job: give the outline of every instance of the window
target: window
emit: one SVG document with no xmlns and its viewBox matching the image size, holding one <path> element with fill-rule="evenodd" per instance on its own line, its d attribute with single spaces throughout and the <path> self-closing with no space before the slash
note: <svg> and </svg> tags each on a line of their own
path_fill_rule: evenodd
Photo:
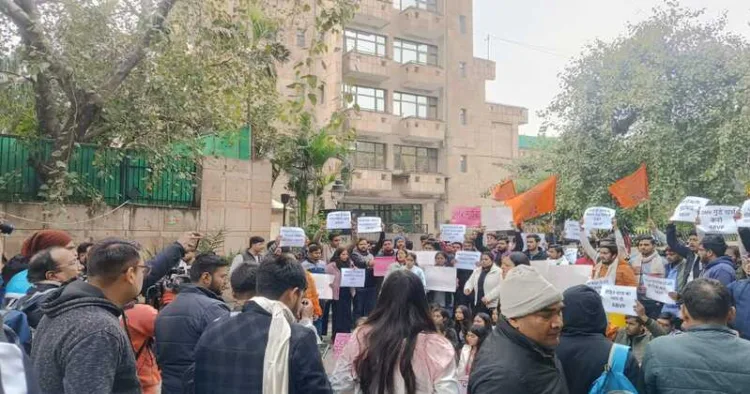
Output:
<svg viewBox="0 0 750 394">
<path fill-rule="evenodd" d="M 459 25 L 460 33 L 462 34 L 466 34 L 467 30 L 466 17 L 467 16 L 461 15 L 459 17 Z"/>
<path fill-rule="evenodd" d="M 461 155 L 460 158 L 460 170 L 462 173 L 466 173 L 468 168 L 467 157 L 466 155 Z"/>
<path fill-rule="evenodd" d="M 459 118 L 461 125 L 467 125 L 467 110 L 462 108 L 461 110 L 460 108 Z"/>
<path fill-rule="evenodd" d="M 394 8 L 402 10 L 411 7 L 433 11 L 437 12 L 437 0 L 393 0 Z"/>
<path fill-rule="evenodd" d="M 380 112 L 385 112 L 385 90 L 359 86 L 353 86 L 343 85 L 344 92 L 352 95 L 353 99 L 352 103 L 347 103 L 348 108 L 352 108 L 355 104 L 358 105 L 361 110 L 366 110 Z"/>
<path fill-rule="evenodd" d="M 437 173 L 437 157 L 438 153 L 437 149 L 397 145 L 394 148 L 395 168 L 399 170 L 424 173 Z"/>
<path fill-rule="evenodd" d="M 306 44 L 305 31 L 304 29 L 298 29 L 296 33 L 296 45 L 299 47 L 305 47 Z"/>
<path fill-rule="evenodd" d="M 353 51 L 359 53 L 373 55 L 380 57 L 386 57 L 386 37 L 374 34 L 353 30 L 346 29 L 345 34 L 345 52 Z"/>
<path fill-rule="evenodd" d="M 466 71 L 466 62 L 459 62 L 459 72 L 461 77 L 464 78 L 465 78 L 467 74 Z"/>
<path fill-rule="evenodd" d="M 394 92 L 393 97 L 393 113 L 398 116 L 405 117 L 415 117 L 425 119 L 437 119 L 437 98 L 398 92 Z"/>
<path fill-rule="evenodd" d="M 417 204 L 359 204 L 343 203 L 338 206 L 343 210 L 351 211 L 354 217 L 359 217 L 363 216 L 374 217 L 380 217 L 386 226 L 388 231 L 400 232 L 395 226 L 401 227 L 405 233 L 427 233 L 427 228 L 422 222 L 422 206 Z"/>
<path fill-rule="evenodd" d="M 437 65 L 438 61 L 438 51 L 436 46 L 432 45 L 409 41 L 399 39 L 395 39 L 393 44 L 394 46 L 394 53 L 393 57 L 396 62 L 403 63 L 413 62 L 423 64 Z"/>
<path fill-rule="evenodd" d="M 355 144 L 354 164 L 356 168 L 379 169 L 385 169 L 385 144 L 357 141 Z"/>
</svg>

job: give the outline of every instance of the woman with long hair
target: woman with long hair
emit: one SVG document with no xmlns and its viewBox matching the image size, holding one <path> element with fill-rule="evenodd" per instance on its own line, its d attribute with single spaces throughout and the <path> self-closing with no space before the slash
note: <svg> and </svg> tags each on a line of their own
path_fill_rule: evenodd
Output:
<svg viewBox="0 0 750 394">
<path fill-rule="evenodd" d="M 491 309 L 496 307 L 499 299 L 499 288 L 501 280 L 501 269 L 494 264 L 491 256 L 487 251 L 481 254 L 480 266 L 475 269 L 466 283 L 464 287 L 464 293 L 467 297 L 474 292 L 473 309 L 474 313 L 482 312 L 489 315 Z"/>
<path fill-rule="evenodd" d="M 491 316 L 486 313 L 480 312 L 475 315 L 473 321 L 473 326 L 481 326 L 486 328 L 491 329 L 492 325 Z M 495 309 L 496 311 L 496 308 L 492 308 Z"/>
<path fill-rule="evenodd" d="M 501 264 L 502 275 L 503 279 L 506 277 L 508 272 L 513 268 L 519 265 L 530 265 L 529 259 L 524 253 L 518 252 L 513 252 L 506 256 L 502 257 Z"/>
<path fill-rule="evenodd" d="M 469 331 L 473 323 L 473 319 L 471 311 L 467 306 L 463 305 L 458 305 L 455 310 L 454 317 L 454 323 L 458 338 L 458 342 L 459 346 L 463 346 L 465 342 L 465 336 Z"/>
<path fill-rule="evenodd" d="M 404 270 L 398 270 L 390 275 L 385 281 L 376 307 L 363 326 L 356 330 L 350 342 L 346 345 L 330 378 L 334 392 L 352 392 L 359 394 L 454 394 L 459 390 L 456 374 L 455 350 L 447 339 L 437 332 L 430 313 L 422 281 L 414 273 Z"/>
<path fill-rule="evenodd" d="M 469 376 L 474 359 L 480 348 L 483 342 L 491 331 L 490 329 L 482 326 L 474 325 L 470 330 L 466 338 L 466 344 L 462 347 L 459 359 L 458 368 L 458 382 L 465 391 L 468 386 Z"/>
<path fill-rule="evenodd" d="M 341 287 L 341 269 L 355 267 L 350 258 L 350 252 L 345 248 L 341 247 L 336 249 L 329 263 L 326 267 L 326 273 L 334 276 L 333 284 L 331 284 L 333 292 L 332 309 L 333 318 L 332 331 L 332 338 L 335 339 L 336 333 L 350 333 L 353 323 L 352 304 L 354 289 L 347 287 Z"/>
<path fill-rule="evenodd" d="M 452 321 L 450 317 L 449 311 L 443 308 L 432 309 L 432 317 L 436 327 L 438 333 L 439 333 L 449 340 L 454 347 L 454 348 L 458 348 L 458 339 L 456 331 L 452 326 Z"/>
</svg>

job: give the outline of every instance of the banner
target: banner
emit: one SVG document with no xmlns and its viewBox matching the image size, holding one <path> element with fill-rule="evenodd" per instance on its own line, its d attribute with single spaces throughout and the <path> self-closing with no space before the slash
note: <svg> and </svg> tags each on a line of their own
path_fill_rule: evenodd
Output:
<svg viewBox="0 0 750 394">
<path fill-rule="evenodd" d="M 454 260 L 454 264 L 455 268 L 465 270 L 472 270 L 472 271 L 478 267 L 481 257 L 481 252 L 465 251 L 458 251 L 455 256 Z"/>
<path fill-rule="evenodd" d="M 341 287 L 360 288 L 364 287 L 366 275 L 366 269 L 348 268 L 341 268 Z"/>
<path fill-rule="evenodd" d="M 746 200 L 743 204 L 741 208 L 741 218 L 736 222 L 738 227 L 744 228 L 745 227 L 750 227 L 750 200 Z"/>
<path fill-rule="evenodd" d="M 615 313 L 634 316 L 637 297 L 637 287 L 604 285 L 601 290 L 601 295 L 604 308 L 607 313 Z"/>
<path fill-rule="evenodd" d="M 503 201 L 507 200 L 516 196 L 516 191 L 515 186 L 513 180 L 507 180 L 495 185 L 492 190 L 492 198 L 496 201 Z"/>
<path fill-rule="evenodd" d="M 599 229 L 604 230 L 611 230 L 613 226 L 612 222 L 615 215 L 615 211 L 616 210 L 604 207 L 593 207 L 586 209 L 584 215 L 584 227 L 589 230 Z"/>
<path fill-rule="evenodd" d="M 280 247 L 304 247 L 306 243 L 306 235 L 303 229 L 295 227 L 280 227 Z"/>
<path fill-rule="evenodd" d="M 330 230 L 345 229 L 351 229 L 352 220 L 351 219 L 351 211 L 335 211 L 328 213 L 326 223 L 326 229 Z"/>
<path fill-rule="evenodd" d="M 459 242 L 463 243 L 465 239 L 466 226 L 462 224 L 440 224 L 440 235 L 442 241 L 451 242 Z"/>
<path fill-rule="evenodd" d="M 635 172 L 621 179 L 609 186 L 608 190 L 614 197 L 622 208 L 633 208 L 642 202 L 649 199 L 649 186 L 646 165 L 644 162 Z"/>
<path fill-rule="evenodd" d="M 697 197 L 686 197 L 676 208 L 672 216 L 669 220 L 672 221 L 694 223 L 698 215 L 700 208 L 706 206 L 710 200 L 705 198 Z"/>
<path fill-rule="evenodd" d="M 361 234 L 368 233 L 380 233 L 383 229 L 382 225 L 382 221 L 380 217 L 357 217 L 357 233 Z"/>
<path fill-rule="evenodd" d="M 374 276 L 379 277 L 383 277 L 386 275 L 387 271 L 391 264 L 395 263 L 395 256 L 384 256 L 382 257 L 375 257 L 374 260 L 373 272 Z"/>
<path fill-rule="evenodd" d="M 511 208 L 507 207 L 481 207 L 481 224 L 489 231 L 508 231 L 513 230 L 513 213 Z"/>
<path fill-rule="evenodd" d="M 646 276 L 642 276 L 643 284 L 646 288 L 646 297 L 653 300 L 668 304 L 674 304 L 675 302 L 669 295 L 670 292 L 675 292 L 675 280 L 673 279 L 658 278 Z"/>
<path fill-rule="evenodd" d="M 432 291 L 437 291 L 455 293 L 457 286 L 457 271 L 455 267 L 440 267 L 432 265 L 434 266 L 427 266 L 423 267 L 427 285 L 425 290 Z"/>
<path fill-rule="evenodd" d="M 718 234 L 737 234 L 737 225 L 734 217 L 739 208 L 734 206 L 707 206 L 701 207 L 699 213 L 700 223 L 697 227 L 705 233 Z"/>
<path fill-rule="evenodd" d="M 436 251 L 415 251 L 414 253 L 417 258 L 416 263 L 421 267 L 435 265 L 435 257 L 438 252 Z"/>
<path fill-rule="evenodd" d="M 318 294 L 319 299 L 333 299 L 333 294 L 331 285 L 334 279 L 334 276 L 329 274 L 316 274 L 312 273 L 312 277 L 313 277 Z"/>
<path fill-rule="evenodd" d="M 480 227 L 482 223 L 481 220 L 481 207 L 457 207 L 453 209 L 452 214 L 451 224 L 462 224 L 468 227 Z"/>
</svg>

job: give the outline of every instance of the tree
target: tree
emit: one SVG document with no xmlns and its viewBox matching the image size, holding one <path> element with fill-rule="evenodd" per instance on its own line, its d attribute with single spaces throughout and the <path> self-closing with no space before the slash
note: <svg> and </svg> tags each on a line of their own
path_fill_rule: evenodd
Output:
<svg viewBox="0 0 750 394">
<path fill-rule="evenodd" d="M 522 183 L 531 184 L 553 173 L 559 174 L 557 219 L 581 216 L 586 207 L 603 204 L 615 207 L 607 188 L 611 183 L 637 169 L 641 162 L 647 163 L 650 180 L 651 205 L 655 218 L 664 221 L 682 198 L 689 195 L 705 196 L 720 204 L 739 204 L 744 198 L 744 186 L 750 179 L 750 150 L 745 142 L 750 138 L 750 78 L 750 54 L 746 40 L 726 31 L 724 18 L 703 22 L 703 11 L 692 11 L 671 2 L 656 9 L 648 20 L 628 27 L 628 33 L 612 42 L 598 41 L 587 47 L 583 54 L 571 63 L 562 74 L 562 90 L 545 111 L 546 126 L 560 131 L 559 139 L 536 154 L 517 161 L 510 169 Z M 643 206 L 631 211 L 622 212 L 626 219 L 646 221 L 647 207 Z"/>
</svg>

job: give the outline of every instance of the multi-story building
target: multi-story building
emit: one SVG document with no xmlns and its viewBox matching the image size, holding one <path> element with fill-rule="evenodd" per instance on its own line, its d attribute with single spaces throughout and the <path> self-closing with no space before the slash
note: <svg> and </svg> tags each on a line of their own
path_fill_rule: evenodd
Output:
<svg viewBox="0 0 750 394">
<path fill-rule="evenodd" d="M 359 111 L 351 110 L 350 121 L 357 133 L 351 159 L 354 169 L 346 196 L 338 207 L 380 216 L 388 224 L 398 224 L 410 232 L 435 232 L 436 225 L 449 218 L 453 207 L 467 205 L 491 205 L 492 201 L 481 197 L 482 193 L 505 176 L 502 164 L 519 156 L 518 126 L 527 122 L 527 108 L 485 102 L 485 81 L 495 79 L 495 62 L 473 56 L 473 0 L 361 0 L 359 11 L 336 43 L 323 76 L 328 91 L 317 111 L 319 119 L 343 105 L 358 105 Z M 296 31 L 286 33 L 287 43 L 302 49 L 310 32 L 299 22 Z M 353 104 L 342 101 L 340 91 L 352 94 Z M 292 75 L 282 71 L 280 85 L 285 86 Z"/>
</svg>

